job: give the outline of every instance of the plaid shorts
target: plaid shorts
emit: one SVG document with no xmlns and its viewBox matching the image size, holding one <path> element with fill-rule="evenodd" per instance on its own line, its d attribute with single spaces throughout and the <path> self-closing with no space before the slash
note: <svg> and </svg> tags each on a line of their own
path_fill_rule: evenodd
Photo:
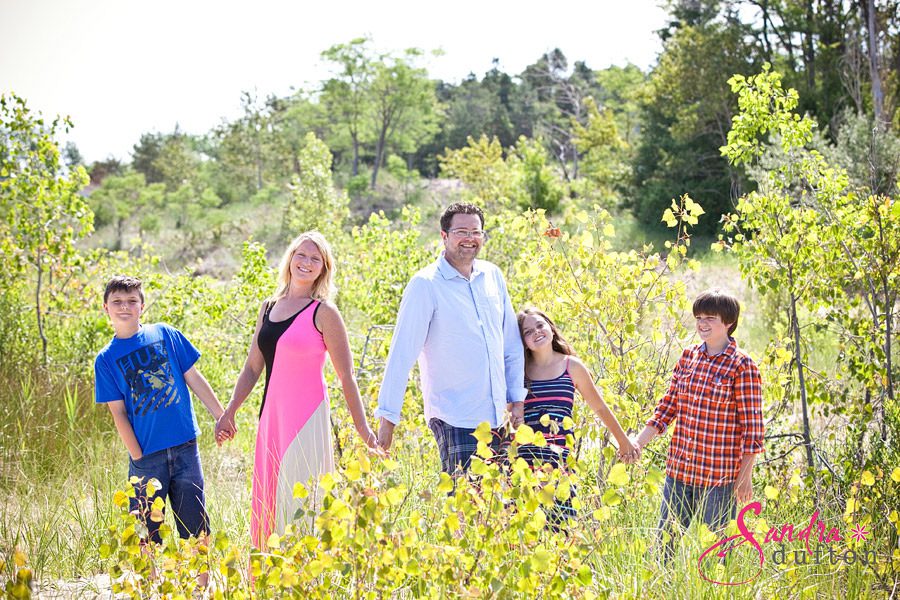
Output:
<svg viewBox="0 0 900 600">
<path fill-rule="evenodd" d="M 477 441 L 473 434 L 476 429 L 461 428 L 452 426 L 437 418 L 431 418 L 429 422 L 429 427 L 433 433 L 438 447 L 443 472 L 453 475 L 468 471 L 471 463 L 471 459 L 477 449 Z M 499 453 L 502 436 L 500 429 L 492 429 L 492 435 L 491 448 L 495 453 Z"/>
</svg>

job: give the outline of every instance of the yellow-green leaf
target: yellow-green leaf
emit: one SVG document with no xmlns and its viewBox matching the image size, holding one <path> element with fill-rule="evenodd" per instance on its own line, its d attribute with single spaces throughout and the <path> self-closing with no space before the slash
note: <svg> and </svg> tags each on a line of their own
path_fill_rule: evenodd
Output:
<svg viewBox="0 0 900 600">
<path fill-rule="evenodd" d="M 120 490 L 116 490 L 113 497 L 113 503 L 120 508 L 124 508 L 128 503 L 128 497 L 124 492 Z"/>
<path fill-rule="evenodd" d="M 676 227 L 678 222 L 671 209 L 667 208 L 664 212 L 661 221 L 665 222 L 668 227 Z"/>
<path fill-rule="evenodd" d="M 493 434 L 490 425 L 486 422 L 481 422 L 476 428 L 473 434 L 477 441 L 485 444 L 489 444 L 492 440 Z"/>
<path fill-rule="evenodd" d="M 630 477 L 626 469 L 626 466 L 622 463 L 617 463 L 612 468 L 607 478 L 607 482 L 612 485 L 619 486 L 623 486 L 628 484 L 630 480 Z"/>
<path fill-rule="evenodd" d="M 602 506 L 593 512 L 593 518 L 598 521 L 604 521 L 608 519 L 611 515 L 611 509 L 607 506 Z"/>
<path fill-rule="evenodd" d="M 535 433 L 533 429 L 529 426 L 523 424 L 518 427 L 515 434 L 515 442 L 521 445 L 524 444 L 529 444 L 533 442 Z"/>
<path fill-rule="evenodd" d="M 487 459 L 493 457 L 494 453 L 490 446 L 484 442 L 478 441 L 476 448 L 476 455 L 482 458 Z"/>
<path fill-rule="evenodd" d="M 549 567 L 552 554 L 547 549 L 547 548 L 541 545 L 536 548 L 533 555 L 533 562 L 534 566 L 537 571 L 546 571 Z"/>
<path fill-rule="evenodd" d="M 441 471 L 440 475 L 440 479 L 437 487 L 438 491 L 443 493 L 447 493 L 451 492 L 454 488 L 453 479 L 446 473 Z"/>
<path fill-rule="evenodd" d="M 160 481 L 156 478 L 152 478 L 148 480 L 146 487 L 146 493 L 147 497 L 152 497 L 162 487 Z"/>
<path fill-rule="evenodd" d="M 296 482 L 293 487 L 292 496 L 296 499 L 302 499 L 308 497 L 308 491 L 306 487 L 300 482 Z"/>
<path fill-rule="evenodd" d="M 402 502 L 406 495 L 406 490 L 405 486 L 399 485 L 396 487 L 389 488 L 386 492 L 385 495 L 389 505 L 394 506 L 398 505 Z"/>
<path fill-rule="evenodd" d="M 601 499 L 603 503 L 608 506 L 615 506 L 621 503 L 622 498 L 615 489 L 609 488 L 603 495 Z"/>
</svg>

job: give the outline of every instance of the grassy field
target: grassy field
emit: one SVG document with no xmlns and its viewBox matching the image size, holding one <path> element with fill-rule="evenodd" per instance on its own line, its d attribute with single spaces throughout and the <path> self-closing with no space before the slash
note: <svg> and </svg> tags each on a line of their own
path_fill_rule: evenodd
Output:
<svg viewBox="0 0 900 600">
<path fill-rule="evenodd" d="M 115 490 L 124 488 L 127 460 L 107 411 L 93 404 L 91 381 L 35 370 L 31 375 L 5 374 L 0 384 L 4 401 L 0 406 L 0 482 L 5 505 L 0 520 L 0 550 L 5 556 L 3 577 L 12 577 L 14 548 L 23 552 L 36 576 L 39 597 L 106 597 L 112 561 L 101 559 L 98 549 L 119 524 L 121 510 L 112 501 Z M 591 577 L 577 587 L 585 597 L 645 598 L 682 597 L 882 597 L 891 595 L 890 570 L 881 574 L 860 564 L 777 565 L 773 559 L 774 545 L 765 549 L 766 560 L 758 577 L 735 588 L 706 582 L 697 567 L 698 558 L 716 537 L 695 527 L 681 540 L 676 557 L 669 565 L 659 565 L 652 549 L 661 494 L 658 475 L 663 466 L 666 441 L 660 440 L 646 453 L 643 464 L 628 469 L 628 484 L 617 486 L 607 481 L 611 467 L 596 447 L 585 449 L 578 495 L 583 504 L 578 523 L 562 535 L 547 529 L 536 534 L 534 543 L 498 537 L 503 553 L 489 557 L 485 569 L 508 573 L 535 553 L 535 547 L 558 549 L 579 543 L 591 549 L 583 559 Z M 452 536 L 443 531 L 448 499 L 436 491 L 439 484 L 437 454 L 429 432 L 419 417 L 410 419 L 398 433 L 394 467 L 374 466 L 386 490 L 388 481 L 405 489 L 409 501 L 390 509 L 391 521 L 420 529 L 418 545 L 409 551 L 426 554 L 436 547 L 449 556 L 479 542 L 488 515 L 507 527 L 516 522 L 513 508 L 496 513 L 477 512 L 463 519 Z M 249 590 L 250 584 L 243 569 L 236 588 L 226 588 L 228 578 L 222 565 L 227 553 L 250 557 L 248 525 L 250 483 L 256 414 L 251 402 L 240 414 L 240 433 L 234 442 L 218 448 L 212 440 L 213 423 L 197 404 L 202 433 L 200 440 L 212 526 L 227 536 L 227 545 L 212 550 L 213 589 Z M 795 478 L 803 463 L 803 454 L 798 450 L 784 460 L 756 469 L 755 497 L 764 503 L 764 515 L 754 521 L 761 539 L 768 525 L 808 525 L 812 510 L 819 510 L 822 520 L 846 532 L 847 497 L 842 487 L 828 484 L 827 477 Z M 764 351 L 768 340 L 765 307 L 741 279 L 736 265 L 727 257 L 701 253 L 701 268 L 683 275 L 689 294 L 716 285 L 724 285 L 745 299 L 738 340 L 755 355 Z M 199 363 L 223 400 L 227 400 L 242 355 Z M 354 463 L 354 441 L 336 390 L 332 390 L 334 416 L 343 441 L 343 467 Z M 757 556 L 743 551 L 721 576 L 739 579 L 759 569 Z M 891 540 L 873 542 L 881 567 L 891 566 Z M 503 597 L 517 594 L 502 585 L 499 589 L 484 589 L 477 595 Z M 412 584 L 396 588 L 397 597 L 417 595 Z M 832 352 L 825 344 L 816 362 L 826 365 Z M 605 493 L 618 488 L 621 500 L 611 505 Z M 878 486 L 891 486 L 888 469 L 878 477 Z M 423 526 L 413 524 L 414 515 L 428 515 Z M 366 589 L 337 588 L 350 596 Z M 375 399 L 370 389 L 367 399 L 371 415 Z M 447 595 L 461 594 L 460 588 L 445 587 Z M 582 418 L 582 426 L 598 427 L 591 420 Z M 836 455 L 840 448 L 825 448 Z"/>
</svg>

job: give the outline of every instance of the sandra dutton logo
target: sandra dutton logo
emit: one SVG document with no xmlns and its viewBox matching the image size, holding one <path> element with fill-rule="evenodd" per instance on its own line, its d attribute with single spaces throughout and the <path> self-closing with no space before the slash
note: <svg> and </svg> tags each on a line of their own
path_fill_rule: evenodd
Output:
<svg viewBox="0 0 900 600">
<path fill-rule="evenodd" d="M 759 541 L 744 521 L 746 513 L 751 510 L 757 517 L 762 513 L 762 506 L 758 501 L 745 505 L 738 514 L 736 522 L 739 533 L 713 544 L 702 553 L 698 561 L 698 569 L 704 580 L 721 585 L 741 585 L 753 581 L 762 571 L 767 551 L 772 562 L 777 565 L 790 562 L 797 565 L 852 565 L 858 563 L 865 565 L 875 564 L 877 555 L 874 550 L 859 550 L 847 549 L 843 552 L 836 551 L 832 544 L 846 540 L 837 528 L 829 527 L 819 519 L 819 512 L 815 511 L 806 525 L 785 524 L 780 526 L 770 527 L 763 540 Z M 748 543 L 759 559 L 759 570 L 749 578 L 736 582 L 717 581 L 707 573 L 714 565 L 727 558 L 728 554 Z M 865 542 L 871 533 L 863 526 L 857 524 L 846 536 L 860 542 Z"/>
</svg>

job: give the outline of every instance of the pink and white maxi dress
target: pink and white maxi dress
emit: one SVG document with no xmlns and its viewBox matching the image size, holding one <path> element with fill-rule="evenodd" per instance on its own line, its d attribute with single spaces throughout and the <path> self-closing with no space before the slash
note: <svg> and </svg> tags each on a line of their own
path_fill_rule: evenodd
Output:
<svg viewBox="0 0 900 600">
<path fill-rule="evenodd" d="M 251 511 L 251 538 L 255 547 L 264 548 L 271 532 L 283 532 L 303 501 L 293 499 L 293 489 L 296 481 L 307 485 L 312 477 L 314 486 L 319 475 L 335 470 L 330 425 L 329 404 L 323 371 L 326 349 L 322 334 L 317 329 L 313 321 L 320 302 L 313 300 L 296 314 L 282 321 L 270 321 L 269 314 L 274 303 L 267 303 L 257 341 L 266 363 L 266 381 L 256 442 Z M 311 490 L 309 498 L 314 498 L 316 493 Z"/>
</svg>

